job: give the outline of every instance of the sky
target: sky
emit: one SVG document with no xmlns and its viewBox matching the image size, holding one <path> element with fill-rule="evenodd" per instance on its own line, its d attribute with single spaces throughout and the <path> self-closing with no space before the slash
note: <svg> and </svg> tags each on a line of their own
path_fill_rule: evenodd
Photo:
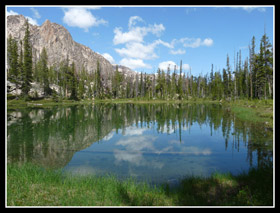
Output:
<svg viewBox="0 0 280 213">
<path fill-rule="evenodd" d="M 261 38 L 265 31 L 272 45 L 274 37 L 274 23 L 273 6 L 201 6 L 96 6 L 35 6 L 6 6 L 6 16 L 21 14 L 28 18 L 30 24 L 41 25 L 47 20 L 64 26 L 70 33 L 74 41 L 89 47 L 94 51 L 102 55 L 112 63 L 126 66 L 136 71 L 146 73 L 155 73 L 158 68 L 166 70 L 169 65 L 172 72 L 177 65 L 177 72 L 182 59 L 183 72 L 190 72 L 196 76 L 210 73 L 212 63 L 215 71 L 222 71 L 226 66 L 226 59 L 229 54 L 231 67 L 234 68 L 234 56 L 240 49 L 243 62 L 249 55 L 248 47 L 254 35 L 256 39 L 256 51 L 258 51 Z"/>
</svg>

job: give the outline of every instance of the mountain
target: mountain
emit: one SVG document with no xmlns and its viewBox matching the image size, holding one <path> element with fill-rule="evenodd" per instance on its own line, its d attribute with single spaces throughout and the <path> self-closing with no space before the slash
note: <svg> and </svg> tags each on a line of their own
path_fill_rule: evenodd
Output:
<svg viewBox="0 0 280 213">
<path fill-rule="evenodd" d="M 41 50 L 45 47 L 47 52 L 49 65 L 57 65 L 68 57 L 70 65 L 73 61 L 74 62 L 78 71 L 82 69 L 83 65 L 88 73 L 94 72 L 97 66 L 97 61 L 99 61 L 101 69 L 101 75 L 106 77 L 111 75 L 114 70 L 112 64 L 106 59 L 101 55 L 95 52 L 88 47 L 79 43 L 75 42 L 70 34 L 67 29 L 60 25 L 47 20 L 40 26 L 29 24 L 30 34 L 30 39 L 33 49 L 33 61 L 38 61 Z M 7 17 L 7 38 L 10 34 L 15 40 L 23 40 L 25 33 L 25 17 L 22 15 L 11 15 Z"/>
</svg>

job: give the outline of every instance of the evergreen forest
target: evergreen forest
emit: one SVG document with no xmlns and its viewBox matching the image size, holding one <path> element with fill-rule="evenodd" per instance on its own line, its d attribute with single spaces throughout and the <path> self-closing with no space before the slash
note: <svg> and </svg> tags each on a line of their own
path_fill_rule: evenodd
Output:
<svg viewBox="0 0 280 213">
<path fill-rule="evenodd" d="M 186 100 L 200 98 L 214 100 L 259 99 L 273 99 L 273 48 L 265 32 L 259 43 L 259 51 L 256 50 L 257 42 L 254 36 L 253 36 L 249 45 L 249 54 L 243 61 L 241 49 L 234 54 L 234 61 L 232 66 L 228 55 L 225 57 L 226 67 L 221 70 L 214 70 L 213 63 L 206 74 L 201 74 L 197 76 L 192 75 L 191 70 L 187 72 L 183 72 L 182 67 L 182 59 L 180 62 L 180 67 L 169 67 L 165 70 L 158 69 L 156 73 L 152 74 L 142 73 L 136 73 L 135 77 L 125 75 L 116 68 L 113 75 L 105 77 L 98 62 L 94 72 L 89 72 L 83 68 L 78 71 L 74 63 L 70 63 L 68 57 L 58 65 L 49 65 L 48 60 L 47 50 L 43 48 L 38 61 L 32 61 L 32 46 L 30 40 L 30 35 L 28 22 L 26 22 L 25 36 L 23 40 L 18 41 L 9 36 L 7 42 L 7 80 L 15 85 L 16 89 L 21 89 L 21 94 L 14 98 L 31 99 L 29 92 L 31 88 L 31 83 L 37 82 L 43 89 L 44 93 L 44 98 L 52 98 L 57 101 L 68 99 L 74 100 L 95 99 L 134 99 L 153 100 L 157 99 L 164 100 Z M 51 88 L 51 85 L 56 85 L 56 89 Z M 31 98 L 36 98 L 36 94 Z"/>
</svg>

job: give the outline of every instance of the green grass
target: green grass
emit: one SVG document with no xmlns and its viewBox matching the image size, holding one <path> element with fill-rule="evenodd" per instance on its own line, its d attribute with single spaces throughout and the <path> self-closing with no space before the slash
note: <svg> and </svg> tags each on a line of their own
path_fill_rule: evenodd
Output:
<svg viewBox="0 0 280 213">
<path fill-rule="evenodd" d="M 74 105 L 81 104 L 102 103 L 124 103 L 143 104 L 150 103 L 154 104 L 159 103 L 217 103 L 220 101 L 215 101 L 208 99 L 199 99 L 181 100 L 183 101 L 177 100 L 162 100 L 160 99 L 150 100 L 142 98 L 135 98 L 133 99 L 106 99 L 84 100 L 77 101 L 71 100 L 63 100 L 57 101 L 57 102 L 52 99 L 48 99 L 32 100 L 26 101 L 22 99 L 8 99 L 7 102 L 7 107 L 10 109 L 14 108 L 31 107 L 45 107 L 57 105 Z"/>
<path fill-rule="evenodd" d="M 263 123 L 268 127 L 273 128 L 273 100 L 255 100 L 251 101 L 247 100 L 239 100 L 234 102 L 226 103 L 227 105 L 228 103 L 231 107 L 232 112 L 240 119 L 242 120 L 257 123 L 255 122 Z"/>
<path fill-rule="evenodd" d="M 273 190 L 272 171 L 271 167 L 260 169 L 252 169 L 247 173 L 243 173 L 235 177 L 229 173 L 225 174 L 216 173 L 207 178 L 195 177 L 187 177 L 183 179 L 178 187 L 170 189 L 168 185 L 162 185 L 162 187 L 153 187 L 144 182 L 139 183 L 132 179 L 121 181 L 114 176 L 97 177 L 93 176 L 75 176 L 68 174 L 64 174 L 60 171 L 46 170 L 31 164 L 27 163 L 20 166 L 15 164 L 7 166 L 7 206 L 214 206 L 241 206 L 246 205 L 269 206 L 273 206 Z"/>
</svg>

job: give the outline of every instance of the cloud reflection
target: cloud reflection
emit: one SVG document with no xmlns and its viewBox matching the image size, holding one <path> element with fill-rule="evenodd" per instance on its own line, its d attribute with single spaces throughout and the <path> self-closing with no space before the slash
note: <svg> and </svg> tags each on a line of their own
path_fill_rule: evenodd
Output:
<svg viewBox="0 0 280 213">
<path fill-rule="evenodd" d="M 150 135 L 140 135 L 142 136 L 137 136 L 125 137 L 117 142 L 116 145 L 124 146 L 124 150 L 119 149 L 115 149 L 114 152 L 114 156 L 116 160 L 114 163 L 119 164 L 123 161 L 125 161 L 136 166 L 146 166 L 156 168 L 162 168 L 164 164 L 159 162 L 152 161 L 148 161 L 144 158 L 143 154 L 146 153 L 156 153 L 158 152 L 154 146 L 153 143 L 156 139 L 157 137 Z"/>
</svg>

